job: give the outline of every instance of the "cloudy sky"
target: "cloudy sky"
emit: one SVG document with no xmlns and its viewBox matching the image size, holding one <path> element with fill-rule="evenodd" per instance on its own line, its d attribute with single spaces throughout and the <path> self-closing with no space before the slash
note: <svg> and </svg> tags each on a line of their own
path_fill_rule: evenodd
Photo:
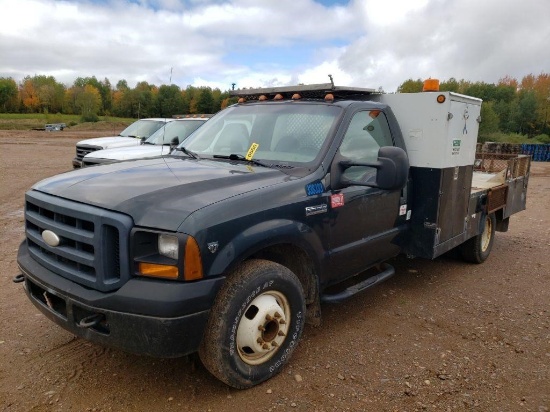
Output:
<svg viewBox="0 0 550 412">
<path fill-rule="evenodd" d="M 550 72 L 550 0 L 62 0 L 0 0 L 0 77 L 11 77 L 18 81 L 28 75 L 49 75 L 70 86 L 76 77 L 96 76 L 100 81 L 107 77 L 113 85 L 124 78 L 132 88 L 139 80 L 158 85 L 173 83 L 184 89 L 187 85 L 216 87 L 227 91 L 234 82 L 238 88 L 328 82 L 328 74 L 332 74 L 337 85 L 352 85 L 394 91 L 404 80 L 433 77 L 445 80 L 452 78 L 494 83 L 507 75 L 521 80 L 524 75 Z"/>
</svg>

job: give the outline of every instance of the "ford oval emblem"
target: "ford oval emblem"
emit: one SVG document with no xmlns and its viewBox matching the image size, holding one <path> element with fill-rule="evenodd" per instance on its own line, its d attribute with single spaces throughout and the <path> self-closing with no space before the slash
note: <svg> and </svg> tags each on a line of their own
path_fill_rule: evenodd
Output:
<svg viewBox="0 0 550 412">
<path fill-rule="evenodd" d="M 42 237 L 46 244 L 52 247 L 58 247 L 60 243 L 60 239 L 58 235 L 52 231 L 50 230 L 44 230 L 42 233 Z"/>
</svg>

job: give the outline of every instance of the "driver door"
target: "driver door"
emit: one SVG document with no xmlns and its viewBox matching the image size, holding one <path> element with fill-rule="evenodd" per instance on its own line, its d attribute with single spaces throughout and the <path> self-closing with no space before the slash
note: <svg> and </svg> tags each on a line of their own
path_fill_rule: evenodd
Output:
<svg viewBox="0 0 550 412">
<path fill-rule="evenodd" d="M 390 191 L 369 187 L 353 185 L 339 190 L 332 190 L 330 198 L 330 267 L 331 278 L 336 281 L 352 276 L 399 253 L 400 248 L 395 242 L 399 225 L 405 221 L 404 212 L 400 208 L 401 190 Z M 345 158 L 362 162 L 376 162 L 380 146 L 394 146 L 394 144 L 386 117 L 380 110 L 362 110 L 353 115 L 339 150 L 340 159 Z M 354 166 L 344 171 L 344 177 L 353 180 L 365 182 L 376 180 L 376 169 L 364 166 Z"/>
</svg>

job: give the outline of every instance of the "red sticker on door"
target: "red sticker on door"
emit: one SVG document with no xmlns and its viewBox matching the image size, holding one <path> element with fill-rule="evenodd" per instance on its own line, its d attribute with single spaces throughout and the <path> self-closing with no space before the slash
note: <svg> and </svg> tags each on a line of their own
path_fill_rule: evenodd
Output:
<svg viewBox="0 0 550 412">
<path fill-rule="evenodd" d="M 340 207 L 344 205 L 344 194 L 334 194 L 332 195 L 331 196 L 331 208 L 335 208 Z"/>
</svg>

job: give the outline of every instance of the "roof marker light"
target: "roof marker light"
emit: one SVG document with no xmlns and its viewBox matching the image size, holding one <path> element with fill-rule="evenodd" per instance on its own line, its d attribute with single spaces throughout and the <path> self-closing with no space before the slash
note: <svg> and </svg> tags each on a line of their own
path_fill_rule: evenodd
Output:
<svg viewBox="0 0 550 412">
<path fill-rule="evenodd" d="M 328 93 L 327 95 L 326 93 L 324 100 L 327 101 L 334 101 L 334 95 L 330 93 Z"/>
<path fill-rule="evenodd" d="M 258 100 L 260 101 L 264 101 L 268 99 L 265 95 L 260 95 L 262 96 L 259 96 Z"/>
<path fill-rule="evenodd" d="M 273 99 L 274 100 L 281 100 L 283 99 L 283 95 L 281 94 L 276 94 Z"/>
<path fill-rule="evenodd" d="M 247 100 L 243 97 L 241 97 L 240 99 L 239 97 L 238 103 L 245 103 L 246 101 Z"/>
<path fill-rule="evenodd" d="M 297 93 L 296 93 L 292 95 L 292 100 L 297 100 L 301 99 L 301 95 Z"/>
</svg>

